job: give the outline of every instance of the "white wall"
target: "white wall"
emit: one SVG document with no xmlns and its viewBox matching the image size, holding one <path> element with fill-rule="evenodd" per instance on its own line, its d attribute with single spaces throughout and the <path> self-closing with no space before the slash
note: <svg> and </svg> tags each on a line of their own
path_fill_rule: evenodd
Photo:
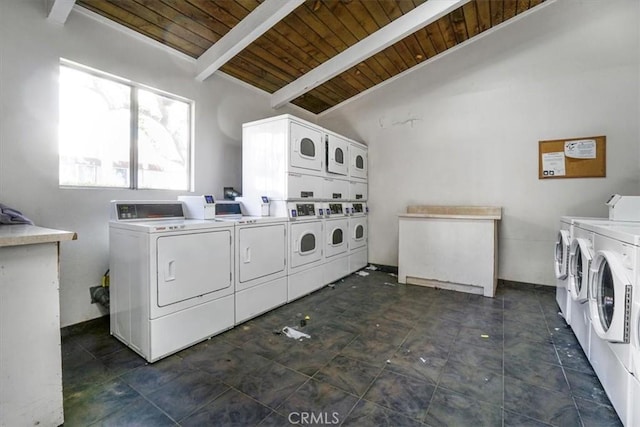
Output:
<svg viewBox="0 0 640 427">
<path fill-rule="evenodd" d="M 634 0 L 562 0 L 550 4 L 377 90 L 322 116 L 321 125 L 363 141 L 369 145 L 370 262 L 397 266 L 397 214 L 411 204 L 462 204 L 503 206 L 503 218 L 499 231 L 499 276 L 504 279 L 541 284 L 555 285 L 552 264 L 553 247 L 560 215 L 608 215 L 604 204 L 611 193 L 640 194 L 639 153 L 639 3 Z M 538 180 L 538 140 L 607 135 L 607 178 Z"/>
<path fill-rule="evenodd" d="M 108 202 L 113 199 L 176 199 L 178 192 L 144 190 L 62 189 L 58 186 L 57 123 L 58 119 L 58 65 L 61 57 L 185 97 L 195 101 L 195 194 L 210 193 L 221 197 L 223 186 L 241 187 L 241 123 L 288 112 L 307 118 L 297 109 L 272 110 L 265 92 L 250 89 L 228 78 L 215 75 L 200 84 L 194 79 L 195 71 L 193 62 L 129 35 L 73 10 L 65 26 L 47 22 L 45 0 L 0 0 L 0 202 L 20 210 L 38 225 L 75 231 L 79 241 L 62 244 L 60 301 L 61 307 L 61 324 L 65 326 L 100 316 L 99 306 L 90 304 L 89 287 L 97 285 L 108 266 Z"/>
</svg>

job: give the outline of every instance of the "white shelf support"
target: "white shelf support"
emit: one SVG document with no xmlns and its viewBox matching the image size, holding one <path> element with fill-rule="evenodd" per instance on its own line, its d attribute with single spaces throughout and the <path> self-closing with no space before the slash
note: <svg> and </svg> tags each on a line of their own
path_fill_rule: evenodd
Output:
<svg viewBox="0 0 640 427">
<path fill-rule="evenodd" d="M 229 60 L 245 48 L 303 3 L 304 0 L 266 0 L 199 57 L 196 63 L 197 80 L 203 81 L 225 64 Z"/>
<path fill-rule="evenodd" d="M 53 22 L 64 25 L 72 9 L 75 4 L 75 0 L 53 0 L 53 3 L 50 2 L 51 6 L 50 10 L 49 10 L 47 19 Z"/>
</svg>

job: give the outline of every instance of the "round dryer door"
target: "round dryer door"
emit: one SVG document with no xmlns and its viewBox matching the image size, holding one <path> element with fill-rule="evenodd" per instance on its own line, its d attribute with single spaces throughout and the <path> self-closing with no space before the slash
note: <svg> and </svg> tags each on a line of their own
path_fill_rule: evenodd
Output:
<svg viewBox="0 0 640 427">
<path fill-rule="evenodd" d="M 557 279 L 566 279 L 568 272 L 568 262 L 570 245 L 569 232 L 566 230 L 562 230 L 558 233 L 557 240 L 555 246 L 555 261 L 554 265 L 555 269 L 555 274 Z"/>
<path fill-rule="evenodd" d="M 591 245 L 586 239 L 574 239 L 571 244 L 569 260 L 569 292 L 573 300 L 581 302 L 586 302 L 588 298 L 589 269 L 592 260 Z"/>
<path fill-rule="evenodd" d="M 599 337 L 611 342 L 628 343 L 630 330 L 631 292 L 631 284 L 627 276 L 627 272 L 618 256 L 615 252 L 605 251 L 599 251 L 594 260 L 591 267 L 591 282 L 592 286 L 589 304 L 593 327 Z"/>
</svg>

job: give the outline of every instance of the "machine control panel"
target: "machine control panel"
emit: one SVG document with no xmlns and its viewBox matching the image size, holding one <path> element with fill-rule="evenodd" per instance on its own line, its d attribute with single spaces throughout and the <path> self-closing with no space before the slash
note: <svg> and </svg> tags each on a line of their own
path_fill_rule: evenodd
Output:
<svg viewBox="0 0 640 427">
<path fill-rule="evenodd" d="M 123 221 L 134 220 L 172 219 L 173 218 L 184 218 L 184 215 L 182 203 L 178 202 L 174 203 L 144 203 L 116 202 L 115 207 L 117 220 Z"/>
<path fill-rule="evenodd" d="M 364 212 L 362 203 L 353 203 L 352 208 L 352 212 L 355 213 L 362 213 Z"/>
<path fill-rule="evenodd" d="M 295 209 L 291 209 L 291 218 L 304 217 L 311 217 L 316 216 L 315 204 L 311 203 L 305 203 L 303 204 L 295 204 Z"/>
<path fill-rule="evenodd" d="M 171 226 L 162 226 L 154 227 L 153 230 L 156 231 L 166 231 L 181 230 L 186 228 L 185 225 L 173 225 Z"/>
<path fill-rule="evenodd" d="M 341 203 L 331 203 L 330 202 L 328 211 L 333 215 L 339 214 L 342 215 L 343 213 L 343 207 Z"/>
</svg>

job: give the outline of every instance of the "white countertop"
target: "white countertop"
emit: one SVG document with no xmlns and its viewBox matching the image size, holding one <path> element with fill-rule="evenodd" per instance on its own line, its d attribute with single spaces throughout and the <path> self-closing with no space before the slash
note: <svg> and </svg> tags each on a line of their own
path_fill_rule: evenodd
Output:
<svg viewBox="0 0 640 427">
<path fill-rule="evenodd" d="M 49 243 L 77 239 L 77 234 L 74 232 L 45 228 L 37 226 L 24 224 L 18 224 L 14 225 L 0 225 L 0 247 L 15 246 L 33 244 Z"/>
<path fill-rule="evenodd" d="M 406 213 L 402 213 L 398 215 L 401 218 L 434 218 L 457 219 L 486 220 L 501 220 L 501 208 L 490 206 L 440 206 L 418 205 L 416 206 L 409 206 Z"/>
</svg>

